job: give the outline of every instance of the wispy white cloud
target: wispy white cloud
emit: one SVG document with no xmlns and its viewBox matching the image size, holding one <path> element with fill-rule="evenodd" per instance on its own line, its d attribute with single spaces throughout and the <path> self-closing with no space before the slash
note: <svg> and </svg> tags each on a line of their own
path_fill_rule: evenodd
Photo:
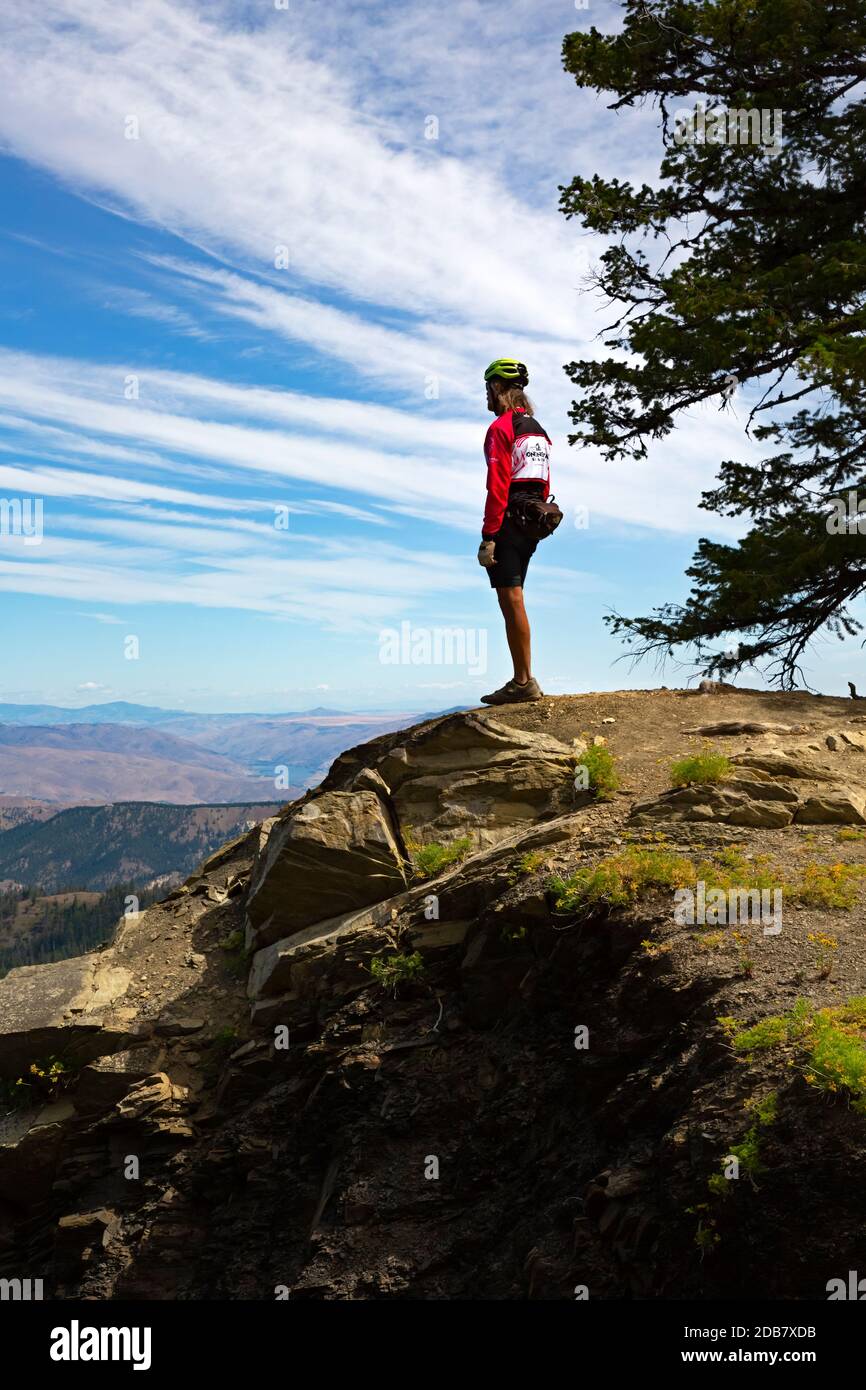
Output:
<svg viewBox="0 0 866 1390">
<path fill-rule="evenodd" d="M 172 304 L 161 302 L 148 292 L 132 287 L 115 286 L 101 290 L 103 306 L 119 313 L 156 321 L 185 336 L 209 341 L 214 336 L 199 325 L 189 313 Z"/>
<path fill-rule="evenodd" d="M 272 23 L 265 34 L 211 22 L 204 11 L 161 0 L 140 0 L 133 13 L 120 13 L 110 0 L 49 0 L 7 15 L 0 69 L 0 129 L 9 148 L 90 194 L 150 223 L 174 229 L 196 244 L 248 258 L 251 263 L 273 271 L 276 247 L 290 248 L 290 276 L 376 306 L 517 327 L 542 317 L 548 333 L 574 333 L 574 305 L 561 293 L 574 265 L 566 228 L 516 197 L 484 166 L 396 142 L 397 127 L 388 127 L 333 80 L 333 74 L 291 24 Z"/>
<path fill-rule="evenodd" d="M 555 178 L 590 171 L 611 124 L 558 68 L 562 31 L 586 23 L 583 14 L 540 0 L 528 20 L 538 44 L 520 44 L 507 9 L 472 0 L 453 7 L 321 5 L 293 0 L 290 12 L 248 13 L 232 3 L 145 0 L 120 8 L 111 0 L 44 0 L 0 15 L 0 134 L 4 148 L 129 221 L 182 237 L 188 248 L 171 255 L 129 245 L 136 286 L 115 285 L 117 265 L 100 280 L 102 299 L 119 312 L 163 324 L 194 350 L 243 329 L 244 374 L 268 361 L 268 384 L 240 385 L 230 364 L 217 375 L 165 369 L 175 356 L 100 362 L 0 350 L 0 451 L 16 461 L 0 468 L 0 488 L 52 498 L 43 546 L 0 552 L 0 588 L 74 599 L 82 604 L 175 604 L 242 609 L 332 628 L 366 628 L 404 616 L 411 604 L 452 606 L 479 586 L 467 534 L 478 533 L 484 491 L 482 367 L 504 351 L 529 360 L 543 420 L 554 439 L 554 483 L 570 529 L 574 508 L 585 506 L 596 535 L 636 526 L 685 536 L 710 525 L 694 505 L 717 457 L 748 454 L 735 421 L 698 411 L 643 466 L 611 466 L 566 445 L 571 394 L 561 363 L 597 352 L 605 313 L 584 287 L 598 239 L 578 236 L 556 211 Z M 600 591 L 600 580 L 580 567 L 541 567 L 535 587 L 542 604 Z M 274 385 L 274 367 L 292 355 L 327 366 L 327 394 Z M 651 113 L 626 113 L 619 124 L 633 136 L 620 174 L 631 175 L 645 159 Z M 280 503 L 309 527 L 277 532 L 270 514 Z M 388 543 L 412 521 L 426 524 L 416 545 Z M 607 26 L 618 8 L 595 0 L 592 21 Z M 439 120 L 438 141 L 425 140 L 426 115 Z M 278 270 L 274 254 L 285 245 L 290 264 Z"/>
<path fill-rule="evenodd" d="M 126 363 L 112 368 L 0 350 L 0 405 L 37 421 L 96 440 L 119 439 L 124 450 L 156 453 L 161 467 L 179 480 L 187 469 L 211 468 L 213 479 L 232 483 L 238 495 L 234 503 L 209 493 L 183 494 L 160 483 L 106 478 L 93 486 L 93 496 L 133 496 L 195 502 L 207 508 L 249 510 L 276 502 L 291 506 L 290 496 L 280 497 L 280 482 L 338 489 L 379 505 L 385 510 L 476 532 L 483 501 L 484 471 L 480 455 L 483 427 L 448 416 L 428 423 L 422 414 L 370 404 L 237 387 L 184 374 L 138 371 Z M 586 507 L 599 525 L 609 521 L 686 534 L 708 524 L 695 507 L 701 488 L 708 480 L 705 458 L 757 452 L 752 445 L 744 450 L 736 422 L 707 407 L 685 421 L 677 435 L 641 466 L 601 464 L 595 450 L 571 451 L 554 429 L 557 496 L 568 508 Z M 63 469 L 46 470 L 46 489 L 61 493 Z M 123 399 L 124 383 L 132 374 L 138 383 L 139 400 Z M 257 502 L 237 484 L 244 473 L 261 496 Z M 226 396 L 244 423 L 225 421 Z M 333 439 L 333 431 L 349 436 L 349 414 L 355 420 L 355 438 Z M 731 533 L 729 521 L 712 519 L 716 532 Z M 72 471 L 69 475 L 83 496 L 85 487 Z M 34 484 L 23 478 L 20 490 L 33 490 Z M 331 499 L 344 507 L 358 504 Z"/>
<path fill-rule="evenodd" d="M 249 501 L 236 502 L 226 498 L 210 497 L 181 489 L 164 487 L 138 480 L 81 472 L 65 469 L 11 467 L 0 464 L 0 488 L 34 497 L 76 497 L 90 500 L 99 499 L 133 501 L 148 499 L 179 503 L 227 511 L 249 507 Z"/>
</svg>

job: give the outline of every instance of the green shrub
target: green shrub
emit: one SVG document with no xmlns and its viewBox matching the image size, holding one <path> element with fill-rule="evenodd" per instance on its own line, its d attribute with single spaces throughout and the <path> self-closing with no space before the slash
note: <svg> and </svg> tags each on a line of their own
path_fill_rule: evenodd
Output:
<svg viewBox="0 0 866 1390">
<path fill-rule="evenodd" d="M 513 872 L 516 875 L 523 875 L 528 876 L 535 872 L 544 864 L 546 857 L 544 851 L 539 850 L 525 852 L 516 862 Z"/>
<path fill-rule="evenodd" d="M 423 958 L 418 951 L 411 955 L 395 954 L 387 958 L 381 957 L 372 959 L 369 969 L 373 979 L 385 989 L 396 995 L 400 983 L 417 981 L 422 975 L 424 968 Z"/>
<path fill-rule="evenodd" d="M 60 1058 L 51 1056 L 33 1061 L 23 1075 L 14 1080 L 0 1080 L 0 1108 L 25 1109 L 56 1099 L 67 1089 L 74 1076 L 72 1068 Z"/>
<path fill-rule="evenodd" d="M 649 888 L 681 886 L 694 876 L 694 865 L 685 857 L 665 848 L 650 848 L 631 845 L 616 855 L 591 866 L 582 867 L 566 880 L 556 876 L 549 883 L 557 911 L 566 912 L 603 908 L 608 910 L 631 905 Z"/>
<path fill-rule="evenodd" d="M 807 1000 L 799 999 L 790 1012 L 784 1015 L 769 1016 L 747 1029 L 733 1034 L 732 1045 L 735 1051 L 751 1056 L 757 1052 L 801 1040 L 812 1029 L 815 1010 Z"/>
<path fill-rule="evenodd" d="M 434 877 L 444 869 L 461 861 L 469 852 L 472 846 L 470 837 L 464 836 L 447 845 L 436 842 L 422 844 L 411 838 L 406 839 L 415 873 L 422 879 Z"/>
<path fill-rule="evenodd" d="M 232 952 L 242 948 L 244 941 L 244 933 L 239 929 L 235 929 L 227 936 L 221 939 L 217 943 L 220 949 L 226 952 Z"/>
<path fill-rule="evenodd" d="M 866 873 L 866 866 L 809 862 L 801 866 L 797 883 L 785 883 L 781 867 L 774 865 L 769 855 L 759 854 L 747 858 L 742 845 L 721 847 L 707 857 L 692 859 L 657 837 L 654 846 L 630 844 L 617 854 L 577 870 L 570 878 L 554 877 L 547 884 L 559 912 L 611 910 L 632 905 L 648 890 L 690 888 L 703 881 L 707 892 L 713 890 L 746 892 L 781 889 L 790 901 L 799 901 L 808 906 L 850 908 L 856 900 L 859 882 Z"/>
<path fill-rule="evenodd" d="M 855 996 L 844 1005 L 818 1010 L 806 1000 L 799 1000 L 788 1014 L 768 1018 L 733 1037 L 734 1049 L 751 1057 L 755 1052 L 785 1045 L 801 1046 L 803 1052 L 804 1078 L 810 1086 L 832 1093 L 847 1092 L 852 1100 L 852 1108 L 866 1115 L 866 1049 L 862 1036 L 866 1028 L 866 996 Z"/>
<path fill-rule="evenodd" d="M 621 783 L 614 756 L 606 746 L 600 744 L 590 746 L 576 758 L 575 768 L 585 767 L 589 789 L 595 792 L 597 799 L 604 801 L 611 799 Z"/>
<path fill-rule="evenodd" d="M 762 1130 L 773 1124 L 777 1118 L 778 1098 L 776 1093 L 772 1093 L 746 1103 L 753 1116 L 753 1123 L 739 1142 L 730 1146 L 728 1152 L 721 1161 L 724 1170 L 731 1155 L 738 1160 L 740 1171 L 754 1183 L 754 1178 L 764 1170 L 761 1156 L 762 1140 Z M 709 1190 L 716 1196 L 728 1196 L 732 1190 L 731 1179 L 726 1177 L 723 1172 L 710 1176 L 708 1183 Z"/>
<path fill-rule="evenodd" d="M 672 787 L 681 787 L 694 783 L 718 783 L 731 775 L 734 770 L 733 765 L 725 755 L 707 750 L 672 762 L 670 766 L 670 778 Z"/>
<path fill-rule="evenodd" d="M 759 854 L 747 859 L 742 845 L 736 843 L 714 851 L 711 862 L 701 862 L 696 866 L 697 878 L 702 878 L 714 887 L 720 887 L 727 891 L 732 888 L 767 889 L 771 890 L 782 886 L 781 871 L 773 865 L 769 855 Z"/>
<path fill-rule="evenodd" d="M 819 1015 L 805 1079 L 809 1084 L 833 1093 L 846 1090 L 853 1098 L 853 1108 L 861 1113 L 866 1113 L 866 1051 L 862 1039 L 828 1019 L 823 1019 Z"/>
<path fill-rule="evenodd" d="M 851 908 L 858 897 L 858 881 L 866 872 L 865 866 L 841 864 L 823 865 L 813 862 L 804 866 L 800 872 L 800 880 L 793 890 L 793 895 L 806 906 L 832 908 Z"/>
</svg>

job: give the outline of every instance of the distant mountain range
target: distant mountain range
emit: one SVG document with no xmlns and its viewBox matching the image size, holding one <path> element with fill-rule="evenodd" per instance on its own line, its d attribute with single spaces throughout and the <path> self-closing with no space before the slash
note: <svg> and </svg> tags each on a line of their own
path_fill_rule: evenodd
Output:
<svg viewBox="0 0 866 1390">
<path fill-rule="evenodd" d="M 178 803 L 252 801 L 275 796 L 275 779 L 257 775 L 232 758 L 153 729 L 105 724 L 65 724 L 56 726 L 0 726 L 0 794 L 69 804 L 100 803 L 118 800 L 160 800 Z"/>
<path fill-rule="evenodd" d="M 144 725 L 165 723 L 175 719 L 189 717 L 189 711 L 170 710 L 122 701 L 115 701 L 72 708 L 43 704 L 21 704 L 0 702 L 0 723 L 17 724 L 114 723 Z M 329 716 L 346 717 L 344 712 L 320 707 L 286 717 Z M 269 718 L 274 716 L 251 713 L 204 716 L 209 718 L 235 720 Z"/>
<path fill-rule="evenodd" d="M 0 796 L 0 832 L 24 823 L 47 819 L 65 808 L 61 803 L 50 803 L 31 798 L 7 796 Z"/>
<path fill-rule="evenodd" d="M 78 887 L 96 891 L 120 883 L 133 883 L 144 887 L 166 876 L 179 879 L 187 876 L 210 852 L 245 829 L 275 813 L 281 803 L 272 801 L 226 806 L 167 805 L 138 801 L 99 806 L 75 807 L 58 812 L 51 819 L 19 825 L 0 833 L 0 885 L 34 885 L 51 894 Z"/>
<path fill-rule="evenodd" d="M 415 713 L 355 714 L 322 708 L 287 714 L 206 714 L 163 709 L 120 701 L 71 709 L 47 705 L 0 704 L 0 827 L 14 818 L 2 813 L 15 800 L 53 803 L 58 807 L 124 801 L 158 801 L 179 804 L 265 801 L 278 797 L 285 802 L 322 778 L 333 759 L 344 749 L 428 716 Z"/>
<path fill-rule="evenodd" d="M 144 903 L 160 897 L 191 872 L 214 849 L 320 781 L 334 759 L 346 749 L 433 715 L 410 713 L 352 713 L 324 708 L 285 714 L 202 714 L 117 701 L 78 708 L 0 703 L 0 976 L 15 966 L 74 955 L 110 938 L 126 892 L 134 891 Z"/>
</svg>

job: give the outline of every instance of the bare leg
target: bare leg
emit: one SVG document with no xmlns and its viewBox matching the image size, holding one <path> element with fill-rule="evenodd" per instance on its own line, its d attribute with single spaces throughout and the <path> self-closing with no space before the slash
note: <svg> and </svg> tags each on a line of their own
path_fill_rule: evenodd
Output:
<svg viewBox="0 0 866 1390">
<path fill-rule="evenodd" d="M 514 667 L 514 678 L 521 686 L 531 678 L 531 638 L 530 627 L 524 604 L 523 588 L 519 587 L 505 587 L 496 589 L 499 604 L 505 620 L 506 636 Z"/>
</svg>

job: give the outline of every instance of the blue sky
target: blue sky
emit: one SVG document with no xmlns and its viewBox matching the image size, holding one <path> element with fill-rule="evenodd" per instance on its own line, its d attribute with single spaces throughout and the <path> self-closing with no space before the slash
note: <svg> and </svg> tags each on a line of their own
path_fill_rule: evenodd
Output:
<svg viewBox="0 0 866 1390">
<path fill-rule="evenodd" d="M 660 143 L 653 111 L 613 113 L 560 70 L 562 35 L 577 26 L 616 27 L 619 6 L 610 0 L 457 3 L 444 9 L 419 3 L 190 3 L 48 0 L 0 20 L 0 165 L 5 213 L 0 252 L 0 498 L 43 499 L 42 543 L 0 536 L 3 666 L 0 699 L 74 704 L 115 698 L 197 709 L 438 708 L 473 700 L 510 674 L 495 600 L 475 559 L 484 497 L 482 368 L 504 353 L 527 360 L 539 417 L 554 438 L 553 483 L 567 520 L 533 560 L 527 587 L 538 677 L 550 693 L 683 682 L 682 674 L 628 667 L 600 620 L 610 608 L 638 614 L 686 592 L 683 574 L 699 534 L 733 535 L 731 522 L 701 514 L 696 504 L 721 458 L 756 456 L 742 429 L 749 408 L 694 411 L 645 463 L 611 465 L 566 445 L 571 390 L 561 363 L 602 351 L 595 337 L 611 318 L 586 284 L 603 244 L 559 215 L 557 185 L 580 173 L 653 181 Z M 486 642 L 486 671 L 456 663 L 382 663 L 383 631 L 459 628 Z M 840 693 L 861 664 L 856 643 L 820 646 L 807 669 L 818 688 Z"/>
</svg>

